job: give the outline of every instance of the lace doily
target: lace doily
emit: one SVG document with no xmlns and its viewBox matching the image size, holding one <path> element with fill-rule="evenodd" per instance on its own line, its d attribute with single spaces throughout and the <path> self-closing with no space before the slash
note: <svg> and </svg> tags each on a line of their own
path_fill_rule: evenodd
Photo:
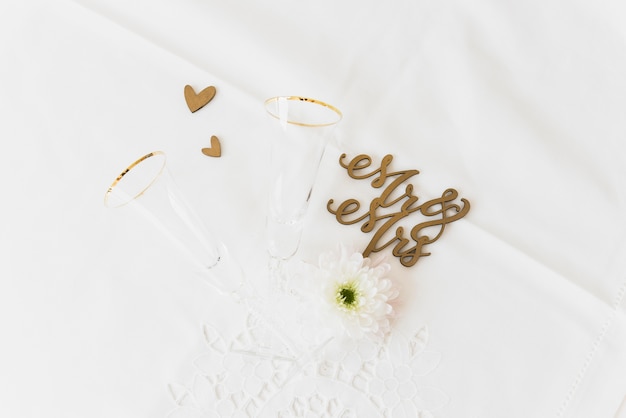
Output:
<svg viewBox="0 0 626 418">
<path fill-rule="evenodd" d="M 333 338 L 296 354 L 259 321 L 249 315 L 243 332 L 227 341 L 212 325 L 204 324 L 203 331 L 207 350 L 194 361 L 196 373 L 190 385 L 171 384 L 169 388 L 176 406 L 167 418 L 266 417 L 343 417 L 405 417 L 432 418 L 434 412 L 444 407 L 448 401 L 447 395 L 439 389 L 428 385 L 425 377 L 436 368 L 440 360 L 440 353 L 427 350 L 428 328 L 424 326 L 408 337 L 395 333 L 383 342 L 375 343 L 369 340 L 350 341 Z"/>
</svg>

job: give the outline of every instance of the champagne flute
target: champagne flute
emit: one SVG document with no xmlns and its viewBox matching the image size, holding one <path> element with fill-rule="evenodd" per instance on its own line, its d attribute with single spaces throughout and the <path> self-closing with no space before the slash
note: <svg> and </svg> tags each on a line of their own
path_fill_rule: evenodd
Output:
<svg viewBox="0 0 626 418">
<path fill-rule="evenodd" d="M 270 258 L 270 272 L 273 289 L 285 291 L 288 283 L 288 274 L 285 270 L 285 263 L 294 256 L 298 249 L 301 238 L 303 221 L 308 209 L 309 202 L 320 164 L 328 141 L 335 126 L 343 117 L 341 111 L 335 107 L 319 100 L 298 96 L 280 96 L 267 99 L 264 104 L 270 118 L 271 141 L 270 182 L 268 204 L 267 229 L 267 241 Z"/>
</svg>

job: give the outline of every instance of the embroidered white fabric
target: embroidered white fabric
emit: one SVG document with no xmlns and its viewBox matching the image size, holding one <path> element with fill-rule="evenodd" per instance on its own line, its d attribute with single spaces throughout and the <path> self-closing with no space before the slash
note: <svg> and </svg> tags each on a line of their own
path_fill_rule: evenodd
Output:
<svg viewBox="0 0 626 418">
<path fill-rule="evenodd" d="M 204 324 L 203 329 L 206 351 L 194 360 L 196 373 L 190 385 L 170 384 L 170 390 L 175 406 L 167 418 L 260 417 L 411 417 L 430 418 L 448 402 L 448 397 L 444 391 L 428 384 L 427 376 L 435 370 L 440 360 L 440 354 L 428 349 L 428 326 L 422 326 L 412 335 L 407 336 L 396 333 L 381 342 L 332 339 L 295 356 L 289 347 L 282 345 L 262 323 L 249 315 L 241 333 L 227 340 L 211 324 Z"/>
</svg>

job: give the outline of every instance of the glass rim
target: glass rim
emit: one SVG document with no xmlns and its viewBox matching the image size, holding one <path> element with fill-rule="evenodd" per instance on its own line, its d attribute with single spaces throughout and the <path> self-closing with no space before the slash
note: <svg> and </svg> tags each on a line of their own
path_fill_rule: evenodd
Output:
<svg viewBox="0 0 626 418">
<path fill-rule="evenodd" d="M 132 163 L 119 174 L 106 191 L 104 198 L 104 206 L 111 208 L 118 208 L 127 204 L 136 199 L 147 191 L 156 181 L 160 177 L 164 170 L 166 161 L 166 154 L 162 151 L 153 151 L 141 157 Z M 126 174 L 127 174 L 134 168 L 146 160 L 155 156 L 163 156 L 163 162 L 160 168 L 152 180 L 142 189 L 128 200 L 120 204 L 113 206 L 110 205 L 109 199 L 113 191 Z"/>
<path fill-rule="evenodd" d="M 334 125 L 340 121 L 343 117 L 342 112 L 334 106 L 319 100 L 300 96 L 276 96 L 267 99 L 264 103 L 265 108 L 268 114 L 276 119 L 280 120 L 280 117 L 268 109 L 268 105 L 273 102 L 283 99 L 290 101 L 298 101 L 310 103 L 322 106 L 332 111 L 338 116 L 337 120 L 326 123 L 307 123 L 290 120 L 285 121 L 288 123 L 294 125 L 306 127 L 321 127 Z"/>
</svg>

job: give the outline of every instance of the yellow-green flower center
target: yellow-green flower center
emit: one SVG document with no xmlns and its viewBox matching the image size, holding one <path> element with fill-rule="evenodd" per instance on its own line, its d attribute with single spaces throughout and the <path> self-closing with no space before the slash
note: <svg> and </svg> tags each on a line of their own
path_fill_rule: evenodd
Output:
<svg viewBox="0 0 626 418">
<path fill-rule="evenodd" d="M 360 295 L 358 287 L 354 281 L 348 282 L 338 285 L 335 293 L 336 297 L 336 301 L 339 306 L 345 309 L 352 310 L 356 309 L 358 306 L 358 302 Z"/>
<path fill-rule="evenodd" d="M 353 304 L 355 300 L 355 292 L 351 289 L 341 289 L 339 293 L 340 296 L 344 304 L 349 305 Z"/>
</svg>

